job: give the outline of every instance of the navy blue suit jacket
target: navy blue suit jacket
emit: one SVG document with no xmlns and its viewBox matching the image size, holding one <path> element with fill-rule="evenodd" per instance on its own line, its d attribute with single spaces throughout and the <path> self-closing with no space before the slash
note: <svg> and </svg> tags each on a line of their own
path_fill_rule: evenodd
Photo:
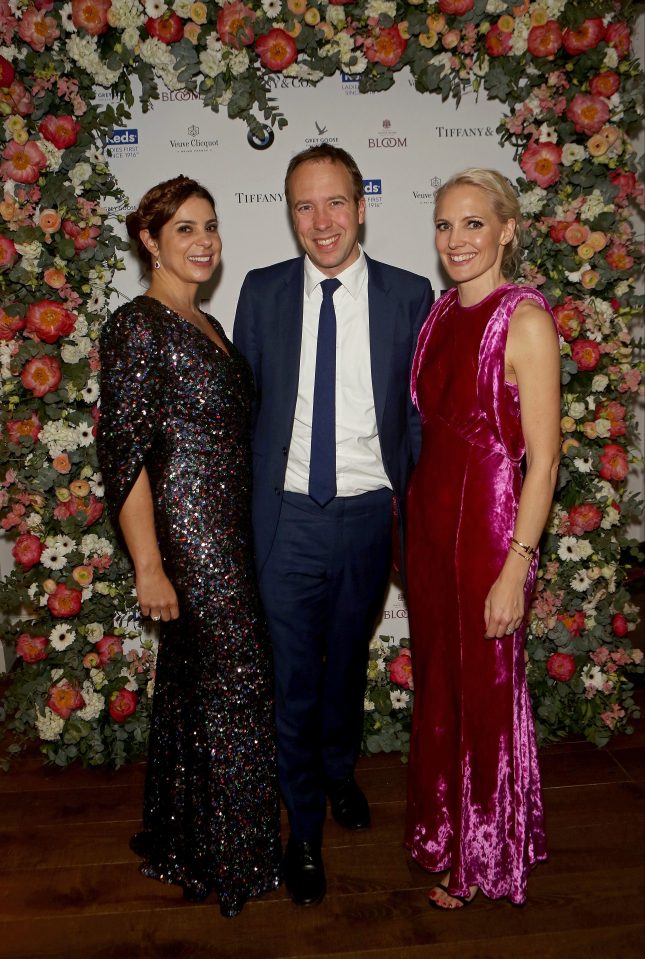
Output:
<svg viewBox="0 0 645 959">
<path fill-rule="evenodd" d="M 257 564 L 260 572 L 271 549 L 278 523 L 297 397 L 302 329 L 304 285 L 304 258 L 300 257 L 250 272 L 243 283 L 236 313 L 233 340 L 250 364 L 253 372 L 257 391 L 253 423 L 253 519 Z M 425 277 L 367 258 L 371 372 L 377 425 L 384 467 L 397 499 L 399 514 L 411 470 L 420 450 L 420 423 L 410 398 L 409 384 L 411 364 L 420 327 L 426 318 L 434 297 L 430 283 Z"/>
</svg>

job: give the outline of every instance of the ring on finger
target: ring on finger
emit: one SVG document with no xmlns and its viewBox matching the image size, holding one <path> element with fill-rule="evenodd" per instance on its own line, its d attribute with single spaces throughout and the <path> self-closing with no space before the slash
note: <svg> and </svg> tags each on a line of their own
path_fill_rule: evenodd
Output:
<svg viewBox="0 0 645 959">
<path fill-rule="evenodd" d="M 159 621 L 160 621 L 161 617 L 160 613 L 155 615 L 151 615 L 151 619 L 156 622 Z"/>
</svg>

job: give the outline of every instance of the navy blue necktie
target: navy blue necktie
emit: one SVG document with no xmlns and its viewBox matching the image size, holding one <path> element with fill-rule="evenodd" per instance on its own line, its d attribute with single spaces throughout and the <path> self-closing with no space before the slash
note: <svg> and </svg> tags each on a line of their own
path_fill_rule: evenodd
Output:
<svg viewBox="0 0 645 959">
<path fill-rule="evenodd" d="M 309 496 L 322 508 L 336 496 L 336 431 L 335 398 L 336 362 L 336 318 L 332 295 L 341 284 L 339 280 L 332 278 L 320 282 L 323 296 L 320 312 L 318 331 L 313 406 L 309 482 Z"/>
</svg>

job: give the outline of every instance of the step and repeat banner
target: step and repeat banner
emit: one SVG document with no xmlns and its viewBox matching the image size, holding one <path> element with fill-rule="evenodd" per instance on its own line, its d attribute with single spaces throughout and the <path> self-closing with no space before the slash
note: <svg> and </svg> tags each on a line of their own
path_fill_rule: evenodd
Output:
<svg viewBox="0 0 645 959">
<path fill-rule="evenodd" d="M 203 183 L 215 196 L 223 245 L 222 263 L 203 304 L 231 333 L 239 289 L 248 270 L 298 255 L 284 196 L 284 174 L 290 158 L 300 150 L 326 141 L 349 151 L 356 160 L 365 180 L 366 222 L 361 241 L 370 256 L 430 277 L 436 292 L 446 287 L 433 247 L 433 191 L 452 174 L 471 165 L 495 167 L 511 178 L 518 176 L 511 149 L 501 149 L 496 132 L 503 106 L 469 93 L 457 107 L 453 101 L 442 103 L 439 97 L 419 94 L 405 74 L 399 75 L 393 89 L 375 94 L 360 94 L 356 79 L 338 74 L 314 87 L 304 80 L 275 77 L 275 96 L 289 124 L 278 132 L 266 127 L 263 139 L 250 135 L 245 124 L 204 108 L 198 96 L 184 91 L 164 91 L 147 114 L 135 105 L 128 126 L 115 131 L 110 148 L 110 165 L 128 200 L 126 205 L 113 206 L 114 212 L 128 212 L 151 185 L 182 173 Z M 393 579 L 377 633 L 401 638 L 408 635 L 407 612 L 399 583 Z M 126 257 L 127 269 L 114 277 L 118 293 L 112 306 L 143 291 L 146 284 L 134 255 Z"/>
</svg>

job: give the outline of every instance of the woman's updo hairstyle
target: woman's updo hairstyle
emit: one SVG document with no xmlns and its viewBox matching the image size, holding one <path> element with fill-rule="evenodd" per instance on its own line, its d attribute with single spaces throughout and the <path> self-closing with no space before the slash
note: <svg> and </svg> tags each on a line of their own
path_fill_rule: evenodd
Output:
<svg viewBox="0 0 645 959">
<path fill-rule="evenodd" d="M 127 215 L 126 226 L 129 237 L 135 242 L 139 258 L 146 268 L 150 266 L 151 255 L 143 243 L 139 235 L 141 231 L 147 229 L 152 238 L 157 239 L 163 226 L 174 216 L 183 203 L 191 197 L 196 196 L 207 200 L 214 209 L 215 205 L 213 197 L 207 189 L 193 179 L 181 175 L 160 183 L 148 190 L 139 203 L 138 208 Z"/>
<path fill-rule="evenodd" d="M 510 181 L 496 170 L 480 168 L 469 168 L 453 176 L 435 192 L 435 209 L 440 199 L 450 188 L 463 184 L 471 185 L 479 188 L 485 192 L 496 216 L 503 223 L 514 218 L 516 225 L 514 235 L 510 241 L 504 248 L 501 266 L 502 273 L 505 279 L 510 281 L 518 274 L 523 257 L 521 227 L 522 216 L 517 194 Z"/>
</svg>

